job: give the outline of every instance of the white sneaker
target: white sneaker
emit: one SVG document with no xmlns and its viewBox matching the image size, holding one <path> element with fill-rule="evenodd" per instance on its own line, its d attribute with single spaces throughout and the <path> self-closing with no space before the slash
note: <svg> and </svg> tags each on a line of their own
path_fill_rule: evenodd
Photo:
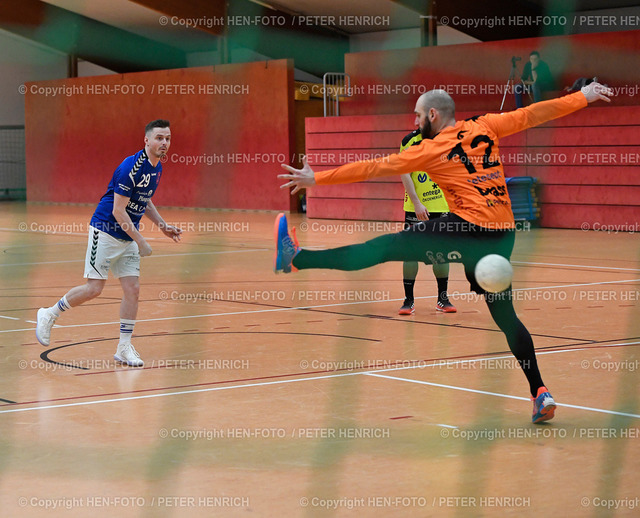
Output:
<svg viewBox="0 0 640 518">
<path fill-rule="evenodd" d="M 134 367 L 140 367 L 144 365 L 143 361 L 131 342 L 123 343 L 121 341 L 118 345 L 116 353 L 114 356 L 114 359 L 119 362 L 127 364 Z"/>
<path fill-rule="evenodd" d="M 44 346 L 49 346 L 51 330 L 57 318 L 57 317 L 50 312 L 47 308 L 40 308 L 37 313 L 36 339 Z"/>
</svg>

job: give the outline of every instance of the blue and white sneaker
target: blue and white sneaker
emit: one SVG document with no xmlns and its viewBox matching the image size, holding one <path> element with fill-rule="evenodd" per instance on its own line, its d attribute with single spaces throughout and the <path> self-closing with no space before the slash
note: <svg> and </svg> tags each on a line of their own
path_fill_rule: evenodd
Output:
<svg viewBox="0 0 640 518">
<path fill-rule="evenodd" d="M 554 415 L 556 407 L 556 403 L 546 387 L 543 386 L 538 389 L 537 395 L 535 399 L 532 398 L 533 402 L 533 406 L 532 423 L 538 423 L 552 419 Z"/>
<path fill-rule="evenodd" d="M 275 221 L 274 234 L 276 245 L 276 250 L 274 258 L 274 272 L 277 273 L 281 271 L 285 273 L 289 273 L 297 270 L 292 264 L 293 259 L 301 249 L 298 243 L 295 233 L 295 228 L 292 229 L 293 240 L 288 233 L 288 225 L 285 213 L 279 213 Z"/>
</svg>

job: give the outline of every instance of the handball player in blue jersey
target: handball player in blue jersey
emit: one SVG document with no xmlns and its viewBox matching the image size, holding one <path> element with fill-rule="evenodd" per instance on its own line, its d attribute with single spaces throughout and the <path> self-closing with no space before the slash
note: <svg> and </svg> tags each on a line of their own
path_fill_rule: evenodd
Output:
<svg viewBox="0 0 640 518">
<path fill-rule="evenodd" d="M 38 341 L 45 346 L 49 346 L 51 329 L 61 313 L 97 297 L 101 294 L 110 270 L 119 280 L 123 290 L 123 296 L 120 308 L 120 338 L 114 358 L 119 362 L 134 366 L 142 366 L 143 362 L 131 342 L 131 338 L 137 315 L 139 291 L 140 258 L 151 255 L 153 250 L 139 231 L 140 220 L 144 214 L 163 231 L 166 236 L 177 242 L 181 239 L 181 229 L 167 224 L 160 215 L 151 200 L 157 190 L 162 173 L 161 158 L 167 154 L 171 140 L 170 123 L 166 120 L 154 120 L 145 127 L 144 148 L 133 155 L 126 158 L 116 170 L 90 221 L 88 245 L 86 255 L 84 276 L 87 282 L 72 289 L 50 308 L 42 308 L 38 310 L 36 334 Z"/>
</svg>

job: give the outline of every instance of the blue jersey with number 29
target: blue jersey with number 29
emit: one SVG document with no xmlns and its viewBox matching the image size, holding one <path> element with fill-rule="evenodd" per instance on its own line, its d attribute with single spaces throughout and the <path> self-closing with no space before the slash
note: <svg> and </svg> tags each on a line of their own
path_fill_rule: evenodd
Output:
<svg viewBox="0 0 640 518">
<path fill-rule="evenodd" d="M 90 221 L 90 225 L 118 239 L 131 241 L 132 240 L 117 222 L 112 213 L 114 204 L 114 193 L 130 198 L 125 209 L 137 229 L 139 227 L 139 223 L 146 209 L 148 202 L 156 191 L 162 172 L 162 165 L 160 161 L 154 169 L 149 161 L 144 149 L 126 158 L 115 171 L 106 192 L 101 199 Z"/>
</svg>

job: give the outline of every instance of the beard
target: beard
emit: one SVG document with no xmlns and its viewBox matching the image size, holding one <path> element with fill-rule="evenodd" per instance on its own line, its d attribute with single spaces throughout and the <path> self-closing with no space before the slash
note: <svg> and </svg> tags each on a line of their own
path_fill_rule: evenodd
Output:
<svg viewBox="0 0 640 518">
<path fill-rule="evenodd" d="M 424 125 L 422 129 L 421 130 L 421 134 L 423 139 L 430 139 L 431 137 L 431 124 L 430 122 L 427 118 Z"/>
</svg>

